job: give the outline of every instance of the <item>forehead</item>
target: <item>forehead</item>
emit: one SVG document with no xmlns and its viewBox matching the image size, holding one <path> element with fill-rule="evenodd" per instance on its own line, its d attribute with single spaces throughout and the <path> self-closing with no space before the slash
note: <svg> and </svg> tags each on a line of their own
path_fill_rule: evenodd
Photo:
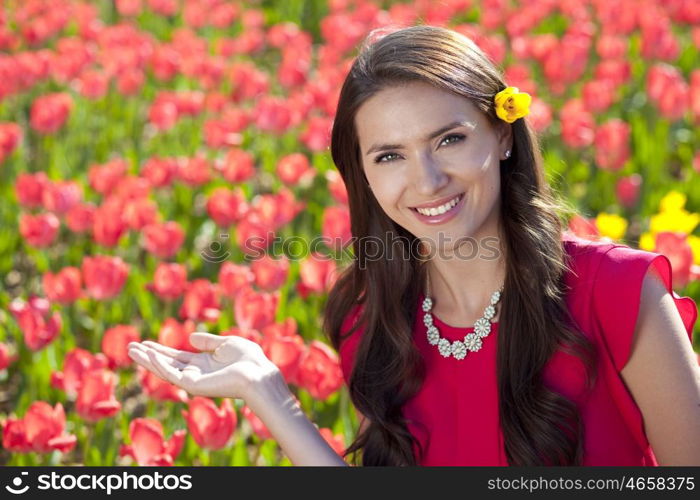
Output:
<svg viewBox="0 0 700 500">
<path fill-rule="evenodd" d="M 422 82 L 413 82 L 399 86 L 393 86 L 380 90 L 361 105 L 356 114 L 355 123 L 361 146 L 366 146 L 377 138 L 389 142 L 399 142 L 422 138 L 427 134 L 453 121 L 467 121 L 475 128 L 481 128 L 487 125 L 485 115 L 467 98 Z"/>
</svg>

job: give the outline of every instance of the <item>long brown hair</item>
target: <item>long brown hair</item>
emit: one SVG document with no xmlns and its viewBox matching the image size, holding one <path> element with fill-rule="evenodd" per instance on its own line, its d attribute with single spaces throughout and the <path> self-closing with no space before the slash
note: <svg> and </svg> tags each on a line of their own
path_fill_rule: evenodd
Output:
<svg viewBox="0 0 700 500">
<path fill-rule="evenodd" d="M 416 257 L 420 240 L 388 218 L 369 189 L 359 155 L 359 146 L 354 120 L 359 106 L 381 89 L 412 81 L 422 81 L 470 99 L 494 124 L 499 123 L 493 105 L 495 94 L 507 87 L 496 67 L 469 38 L 446 28 L 422 25 L 396 30 L 375 41 L 370 33 L 342 86 L 332 131 L 331 153 L 348 191 L 354 259 L 343 271 L 327 297 L 323 328 L 335 348 L 340 349 L 342 323 L 355 306 L 363 305 L 359 323 L 365 331 L 358 347 L 349 384 L 351 401 L 370 422 L 345 452 L 356 460 L 360 451 L 363 465 L 416 465 L 420 460 L 413 448 L 421 443 L 409 432 L 401 407 L 419 390 L 424 378 L 424 364 L 411 336 L 420 292 L 425 287 L 426 269 Z M 500 419 L 508 462 L 512 465 L 561 465 L 582 463 L 583 426 L 576 404 L 543 385 L 542 369 L 559 346 L 581 358 L 588 371 L 587 383 L 590 389 L 595 372 L 595 350 L 586 337 L 576 329 L 565 303 L 564 273 L 569 269 L 562 241 L 563 217 L 574 210 L 552 194 L 545 178 L 536 135 L 523 118 L 512 123 L 513 143 L 511 158 L 501 162 L 501 206 L 506 274 L 499 326 L 497 364 Z M 363 241 L 374 239 L 407 258 L 369 259 Z"/>
</svg>

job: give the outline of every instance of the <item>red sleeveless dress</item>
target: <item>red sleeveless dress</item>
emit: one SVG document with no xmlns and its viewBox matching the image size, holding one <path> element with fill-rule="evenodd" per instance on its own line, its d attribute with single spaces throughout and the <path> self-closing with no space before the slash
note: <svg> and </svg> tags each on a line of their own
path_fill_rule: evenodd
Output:
<svg viewBox="0 0 700 500">
<path fill-rule="evenodd" d="M 544 379 L 547 386 L 577 403 L 584 425 L 584 466 L 658 465 L 644 431 L 642 415 L 620 375 L 629 356 L 638 313 L 642 283 L 647 270 L 654 265 L 671 293 L 690 339 L 697 316 L 697 306 L 691 298 L 678 296 L 672 289 L 670 261 L 664 255 L 631 248 L 622 244 L 588 241 L 565 231 L 562 238 L 571 269 L 564 278 L 570 289 L 566 297 L 567 305 L 580 330 L 593 341 L 599 353 L 599 371 L 596 384 L 590 392 L 585 391 L 583 365 L 576 356 L 557 351 L 545 368 Z M 409 429 L 421 442 L 426 453 L 420 465 L 433 466 L 508 466 L 504 450 L 502 432 L 499 424 L 496 355 L 498 323 L 494 323 L 480 350 L 463 360 L 442 357 L 436 347 L 427 342 L 421 306 L 423 298 L 421 294 L 414 330 L 414 340 L 426 363 L 426 377 L 420 390 L 402 409 L 409 422 Z M 361 327 L 341 344 L 339 353 L 345 382 L 349 382 L 354 357 L 362 332 Z M 442 336 L 452 341 L 461 339 L 474 329 L 449 326 L 433 314 L 434 321 Z M 347 332 L 360 314 L 360 306 L 356 306 L 343 324 L 343 332 Z"/>
</svg>

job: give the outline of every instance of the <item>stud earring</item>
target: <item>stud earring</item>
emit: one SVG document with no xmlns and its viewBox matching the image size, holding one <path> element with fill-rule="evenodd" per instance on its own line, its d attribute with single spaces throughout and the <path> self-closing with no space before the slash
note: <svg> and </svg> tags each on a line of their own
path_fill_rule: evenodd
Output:
<svg viewBox="0 0 700 500">
<path fill-rule="evenodd" d="M 511 151 L 510 150 L 506 150 L 505 155 L 505 159 L 509 159 L 511 155 Z"/>
</svg>

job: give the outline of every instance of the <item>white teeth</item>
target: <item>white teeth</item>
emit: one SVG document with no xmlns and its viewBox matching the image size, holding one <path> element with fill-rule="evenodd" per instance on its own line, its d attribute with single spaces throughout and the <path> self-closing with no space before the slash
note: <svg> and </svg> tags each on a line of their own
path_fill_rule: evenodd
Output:
<svg viewBox="0 0 700 500">
<path fill-rule="evenodd" d="M 443 214 L 445 213 L 455 206 L 460 200 L 460 196 L 459 196 L 447 203 L 438 207 L 430 208 L 431 209 L 416 208 L 417 211 L 423 215 L 432 216 Z"/>
</svg>

